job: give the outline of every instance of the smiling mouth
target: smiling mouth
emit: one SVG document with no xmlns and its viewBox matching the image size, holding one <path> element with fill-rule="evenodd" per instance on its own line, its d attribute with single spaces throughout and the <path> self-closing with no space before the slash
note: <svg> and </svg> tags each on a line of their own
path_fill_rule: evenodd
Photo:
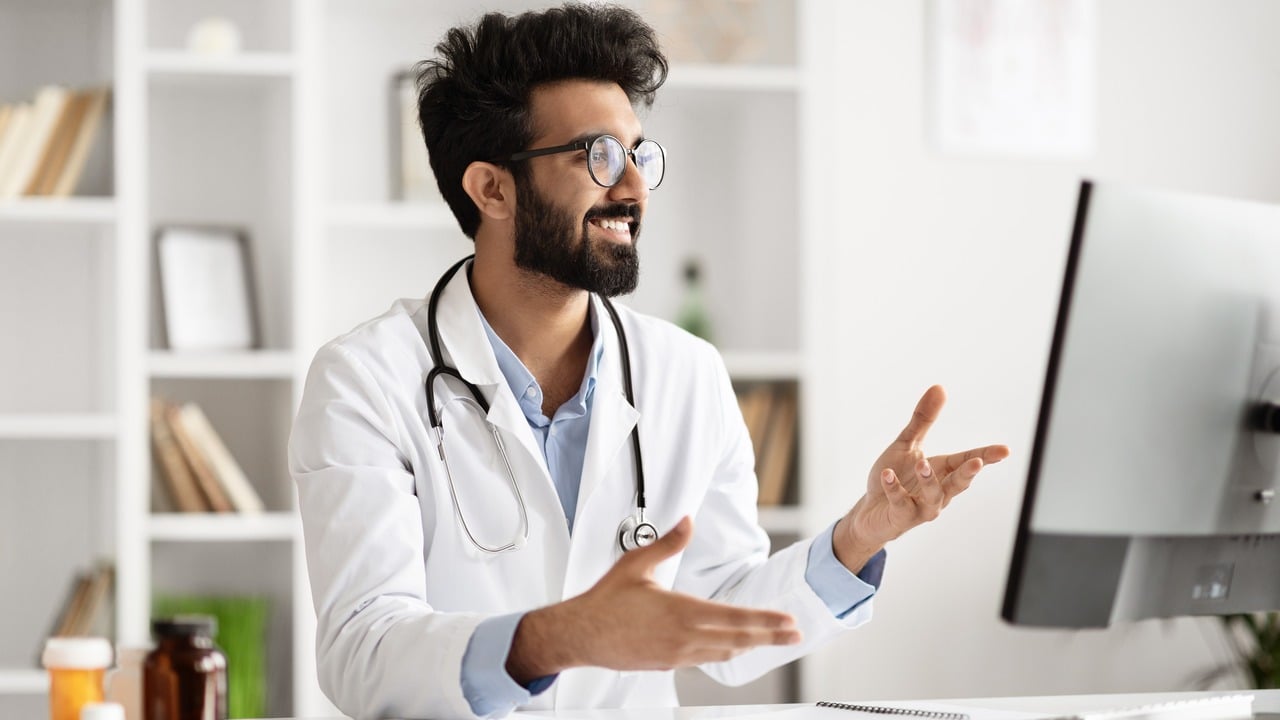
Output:
<svg viewBox="0 0 1280 720">
<path fill-rule="evenodd" d="M 617 239 L 630 241 L 632 234 L 632 230 L 630 220 L 623 218 L 594 218 L 589 221 L 590 224 L 603 230 L 609 235 Z"/>
</svg>

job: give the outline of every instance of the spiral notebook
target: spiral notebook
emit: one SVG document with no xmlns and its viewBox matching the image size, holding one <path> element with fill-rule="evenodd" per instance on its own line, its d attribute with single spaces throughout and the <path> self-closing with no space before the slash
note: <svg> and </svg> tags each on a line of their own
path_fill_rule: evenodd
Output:
<svg viewBox="0 0 1280 720">
<path fill-rule="evenodd" d="M 1150 704 L 1090 710 L 1062 715 L 1053 713 L 989 709 L 983 707 L 932 702 L 897 702 L 868 704 L 825 702 L 803 707 L 791 707 L 773 712 L 735 718 L 735 720 L 860 720 L 891 720 L 890 716 L 898 716 L 906 720 L 917 718 L 921 720 L 1248 720 L 1253 718 L 1253 694 L 1232 694 Z"/>
</svg>

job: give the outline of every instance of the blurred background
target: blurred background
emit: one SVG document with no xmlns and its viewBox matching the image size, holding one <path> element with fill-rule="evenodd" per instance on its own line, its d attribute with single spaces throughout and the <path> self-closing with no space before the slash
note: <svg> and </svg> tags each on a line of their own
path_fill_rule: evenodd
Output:
<svg viewBox="0 0 1280 720">
<path fill-rule="evenodd" d="M 1280 202 L 1279 4 L 1266 0 L 638 0 L 630 3 L 657 27 L 673 62 L 670 78 L 643 123 L 668 150 L 668 178 L 653 196 L 641 243 L 641 288 L 625 302 L 708 335 L 724 353 L 757 447 L 762 521 L 779 548 L 817 533 L 862 495 L 870 462 L 897 433 L 926 386 L 943 383 L 951 399 L 927 446 L 937 452 L 1002 441 L 1014 451 L 934 522 L 894 543 L 872 623 L 743 689 L 716 688 L 695 671 L 679 675 L 683 704 L 951 697 L 1244 687 L 1243 674 L 1213 671 L 1238 663 L 1218 618 L 1148 621 L 1097 631 L 1012 629 L 999 617 L 1079 185 L 1083 178 Z M 314 683 L 313 613 L 284 447 L 308 364 L 318 345 L 405 297 L 423 297 L 444 268 L 471 250 L 429 179 L 404 79 L 448 28 L 490 9 L 514 12 L 545 4 L 444 0 L 0 0 L 0 493 L 0 717 L 43 717 L 47 685 L 37 654 L 49 634 L 107 634 L 123 648 L 147 646 L 151 613 L 194 609 L 219 615 L 244 716 L 321 715 L 332 712 Z"/>
</svg>

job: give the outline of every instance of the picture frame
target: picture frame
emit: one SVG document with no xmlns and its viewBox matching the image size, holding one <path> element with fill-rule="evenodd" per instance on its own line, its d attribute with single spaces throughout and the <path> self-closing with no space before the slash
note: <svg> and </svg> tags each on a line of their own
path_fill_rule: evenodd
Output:
<svg viewBox="0 0 1280 720">
<path fill-rule="evenodd" d="M 154 245 L 159 294 L 161 334 L 165 348 L 177 351 L 227 351 L 256 349 L 261 347 L 248 232 L 236 227 L 192 225 L 162 226 L 155 231 Z"/>
<path fill-rule="evenodd" d="M 389 90 L 388 126 L 389 152 L 388 162 L 391 199 L 398 202 L 444 204 L 431 169 L 418 118 L 418 97 L 417 74 L 411 69 L 403 69 L 393 74 Z"/>
</svg>

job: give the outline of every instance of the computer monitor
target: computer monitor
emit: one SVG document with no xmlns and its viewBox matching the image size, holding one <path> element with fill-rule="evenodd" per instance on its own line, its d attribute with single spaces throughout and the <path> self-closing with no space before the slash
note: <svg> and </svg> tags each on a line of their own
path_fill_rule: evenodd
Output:
<svg viewBox="0 0 1280 720">
<path fill-rule="evenodd" d="M 1280 609 L 1280 501 L 1274 499 L 1280 473 L 1280 413 L 1272 403 L 1280 403 L 1280 206 L 1084 182 L 1081 188 L 1002 615 L 1011 624 L 1056 627 L 1098 627 L 1141 618 L 1222 614 Z"/>
</svg>

